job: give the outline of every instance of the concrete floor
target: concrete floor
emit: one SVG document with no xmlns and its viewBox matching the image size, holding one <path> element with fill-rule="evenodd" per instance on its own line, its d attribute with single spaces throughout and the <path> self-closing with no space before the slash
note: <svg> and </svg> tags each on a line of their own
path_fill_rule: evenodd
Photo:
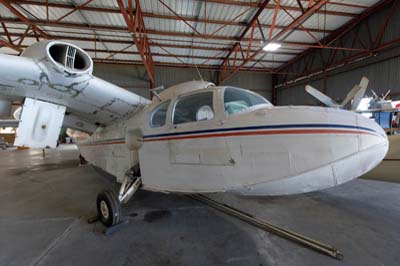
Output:
<svg viewBox="0 0 400 266">
<path fill-rule="evenodd" d="M 41 158 L 41 151 L 0 151 L 0 266 L 25 265 L 33 266 L 58 265 L 62 266 L 75 265 L 122 265 L 189 265 L 194 266 L 217 265 L 372 265 L 400 265 L 400 184 L 366 180 L 356 180 L 336 188 L 320 192 L 288 197 L 248 198 L 225 194 L 214 194 L 213 198 L 233 205 L 256 216 L 335 246 L 344 254 L 344 261 L 338 261 L 267 233 L 182 196 L 145 192 L 139 192 L 124 211 L 131 221 L 129 225 L 111 236 L 102 235 L 103 226 L 99 224 L 89 225 L 85 220 L 95 213 L 95 200 L 98 192 L 111 185 L 106 174 L 89 166 L 77 167 L 77 152 L 73 146 L 65 146 L 60 149 L 47 152 L 46 160 Z"/>
</svg>

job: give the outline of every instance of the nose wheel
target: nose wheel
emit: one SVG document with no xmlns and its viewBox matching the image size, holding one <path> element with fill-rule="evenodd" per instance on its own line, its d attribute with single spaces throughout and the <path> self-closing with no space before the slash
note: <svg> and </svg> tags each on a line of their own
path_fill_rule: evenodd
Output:
<svg viewBox="0 0 400 266">
<path fill-rule="evenodd" d="M 115 231 L 121 226 L 127 224 L 128 220 L 124 221 L 122 219 L 121 205 L 127 203 L 129 200 L 135 193 L 141 185 L 141 181 L 140 177 L 134 177 L 131 175 L 127 174 L 124 179 L 120 188 L 118 196 L 113 190 L 106 190 L 98 194 L 96 203 L 97 207 L 97 216 L 93 218 L 87 222 L 92 223 L 99 221 L 107 227 L 105 234 L 110 234 Z"/>
<path fill-rule="evenodd" d="M 101 222 L 102 223 L 108 227 L 113 226 L 120 223 L 121 218 L 121 205 L 117 197 L 113 191 L 109 190 L 106 190 L 98 194 L 97 199 L 97 209 L 98 217 Z"/>
</svg>

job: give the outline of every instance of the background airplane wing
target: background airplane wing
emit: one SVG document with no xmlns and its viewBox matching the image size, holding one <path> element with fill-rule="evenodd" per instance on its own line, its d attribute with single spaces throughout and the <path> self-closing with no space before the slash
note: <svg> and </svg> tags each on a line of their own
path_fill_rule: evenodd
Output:
<svg viewBox="0 0 400 266">
<path fill-rule="evenodd" d="M 338 108 L 340 105 L 332 99 L 326 95 L 309 85 L 306 85 L 305 90 L 311 95 L 327 106 L 332 107 Z"/>
</svg>

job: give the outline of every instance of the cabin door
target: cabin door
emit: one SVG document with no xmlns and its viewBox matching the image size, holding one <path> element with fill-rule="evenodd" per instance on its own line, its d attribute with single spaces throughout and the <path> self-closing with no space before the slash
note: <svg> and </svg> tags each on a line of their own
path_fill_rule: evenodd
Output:
<svg viewBox="0 0 400 266">
<path fill-rule="evenodd" d="M 198 92 L 178 99 L 173 109 L 172 117 L 171 134 L 169 138 L 169 156 L 171 164 L 184 164 L 207 165 L 230 165 L 230 157 L 227 143 L 224 137 L 215 137 L 215 131 L 222 125 L 216 114 L 215 96 L 213 91 L 207 91 L 205 92 Z"/>
</svg>

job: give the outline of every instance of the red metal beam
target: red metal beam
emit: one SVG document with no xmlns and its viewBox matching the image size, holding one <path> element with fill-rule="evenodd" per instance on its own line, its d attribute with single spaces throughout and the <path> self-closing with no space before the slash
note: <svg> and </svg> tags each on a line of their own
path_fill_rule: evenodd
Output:
<svg viewBox="0 0 400 266">
<path fill-rule="evenodd" d="M 303 14 L 305 11 L 305 10 L 300 0 L 297 0 L 297 3 Z"/>
<path fill-rule="evenodd" d="M 242 32 L 238 39 L 239 43 L 243 38 L 244 40 L 244 37 L 251 28 L 256 22 L 258 19 L 258 18 L 270 1 L 271 0 L 264 0 L 264 1 L 259 7 L 255 14 L 254 14 L 252 18 L 249 22 L 246 27 Z"/>
<path fill-rule="evenodd" d="M 180 15 L 180 17 L 186 21 L 191 22 L 199 23 L 216 24 L 223 25 L 223 27 L 230 26 L 237 26 L 246 27 L 247 23 L 235 20 L 241 16 L 238 16 L 234 19 L 230 21 L 219 20 L 215 19 L 201 19 L 193 17 L 186 16 Z M 80 10 L 95 12 L 116 13 L 120 13 L 120 9 L 108 8 L 101 8 L 89 6 L 89 7 L 85 6 L 80 8 Z M 163 19 L 170 20 L 177 20 L 176 16 L 165 14 L 157 14 L 145 12 L 142 12 L 142 15 L 147 18 Z M 66 9 L 70 9 L 74 10 L 76 7 L 70 4 L 58 3 L 49 3 L 47 7 L 50 7 Z M 43 2 L 31 1 L 15 1 L 15 2 L 23 4 L 39 6 L 44 6 L 47 4 Z M 305 28 L 308 30 L 314 32 L 319 32 L 323 33 L 324 31 L 320 29 L 316 28 Z M 272 25 L 268 24 L 261 24 L 261 27 L 268 28 Z M 283 29 L 284 26 L 275 25 L 276 29 Z M 253 7 L 250 4 L 250 7 L 244 11 L 251 10 Z M 300 32 L 304 29 L 299 29 Z M 330 32 L 329 30 L 326 32 Z"/>
<path fill-rule="evenodd" d="M 31 29 L 31 27 L 29 24 L 28 26 L 22 35 L 20 35 L 20 37 L 16 39 L 15 40 L 15 41 L 19 40 L 18 45 L 16 46 L 20 47 L 22 44 L 25 38 L 28 34 Z M 11 33 L 10 35 L 12 35 Z"/>
<path fill-rule="evenodd" d="M 234 0 L 207 0 L 208 3 L 214 3 L 228 5 L 247 7 L 256 8 L 260 8 L 260 3 L 254 2 L 246 2 Z M 90 6 L 88 7 L 83 7 L 82 10 L 111 13 L 119 13 L 119 9 L 114 8 L 110 8 L 96 7 Z M 355 17 L 359 15 L 357 13 L 353 13 L 327 10 L 326 13 L 327 15 L 340 16 L 351 17 Z M 45 2 L 28 0 L 14 0 L 14 2 L 21 4 L 36 5 L 40 5 L 44 6 L 46 4 Z M 76 7 L 70 4 L 60 3 L 48 3 L 48 7 L 57 7 L 59 8 L 72 9 Z M 361 8 L 367 8 L 366 6 L 342 3 L 338 2 L 330 3 L 336 5 L 350 6 Z M 296 6 L 283 6 L 288 10 L 293 11 L 302 12 L 302 9 Z M 271 4 L 266 6 L 265 9 L 274 9 L 275 5 Z M 318 10 L 316 13 L 321 14 L 325 14 L 325 11 Z M 195 0 L 198 1 L 204 1 L 202 0 Z"/>
<path fill-rule="evenodd" d="M 261 5 L 261 3 L 253 2 L 248 2 L 233 0 L 208 0 L 208 2 L 223 4 L 241 6 L 250 6 L 255 8 L 259 8 Z M 358 15 L 358 14 L 346 12 L 331 11 L 327 11 L 328 16 L 329 15 L 340 16 L 347 16 L 354 17 Z M 299 12 L 303 12 L 301 8 L 296 6 L 282 6 L 284 7 L 288 10 Z M 265 7 L 265 9 L 270 9 L 274 10 L 275 6 L 276 5 L 270 4 Z M 339 2 L 335 2 L 331 4 L 340 5 L 344 5 Z M 319 10 L 315 13 L 325 14 L 325 12 L 323 11 L 319 11 Z M 308 0 L 304 2 L 308 2 L 310 0 Z M 362 6 L 357 6 L 360 7 Z"/>
<path fill-rule="evenodd" d="M 73 13 L 81 9 L 86 6 L 94 0 L 89 0 L 87 1 L 81 5 L 76 7 L 70 11 L 68 12 L 64 15 L 57 19 L 56 22 L 58 22 L 62 20 Z M 48 4 L 47 5 L 48 7 Z"/>
<path fill-rule="evenodd" d="M 47 22 L 43 20 L 31 20 L 30 23 L 32 24 L 59 27 L 72 28 L 76 28 L 90 30 L 96 29 L 101 30 L 113 30 L 118 31 L 125 32 L 129 29 L 126 27 L 111 26 L 87 25 L 78 23 L 62 22 L 57 22 L 51 21 Z M 146 34 L 165 36 L 183 37 L 192 39 L 193 38 L 202 38 L 196 35 L 192 35 L 191 33 L 173 32 L 170 32 L 155 30 L 146 30 Z M 207 39 L 214 40 L 221 40 L 233 42 L 238 40 L 235 37 L 206 35 Z M 282 42 L 282 44 L 289 46 L 298 46 L 308 48 L 316 46 L 307 43 L 293 42 Z M 16 19 L 2 18 L 0 21 L 11 23 L 24 23 Z M 258 42 L 264 41 L 261 39 L 254 39 L 251 41 Z M 85 33 L 73 32 L 71 33 L 86 35 Z M 72 32 L 59 32 L 67 35 Z M 244 38 L 243 41 L 250 41 L 250 38 Z M 64 37 L 67 39 L 70 39 L 69 35 Z M 47 31 L 50 32 L 57 32 L 52 30 Z M 107 36 L 101 34 L 98 36 Z M 106 42 L 110 40 L 104 40 Z M 125 43 L 123 40 L 121 43 Z M 217 44 L 221 46 L 221 43 Z M 127 37 L 125 36 L 119 36 L 122 37 Z"/>
<path fill-rule="evenodd" d="M 386 43 L 382 44 L 378 47 L 374 49 L 369 52 L 361 52 L 357 54 L 349 56 L 345 58 L 344 59 L 314 70 L 308 72 L 301 76 L 294 74 L 294 79 L 287 81 L 283 82 L 285 83 L 278 84 L 278 86 L 283 86 L 292 83 L 296 82 L 298 80 L 302 80 L 308 77 L 332 70 L 332 69 L 336 69 L 337 67 L 346 65 L 350 63 L 357 62 L 361 59 L 367 57 L 371 57 L 375 53 L 379 52 L 397 45 L 400 45 L 400 38 L 398 38 L 393 40 Z M 286 73 L 283 71 L 281 72 L 276 72 L 279 73 Z"/>
<path fill-rule="evenodd" d="M 267 39 L 271 39 L 272 37 L 272 35 L 276 25 L 276 18 L 280 8 L 280 0 L 276 1 L 274 2 L 276 2 L 276 6 L 274 12 L 272 23 L 269 31 L 269 38 Z"/>
<path fill-rule="evenodd" d="M 175 18 L 177 18 L 182 21 L 187 25 L 196 33 L 203 38 L 205 38 L 202 33 L 201 33 L 194 27 L 183 17 L 181 16 L 177 13 L 170 7 L 164 2 L 161 0 L 157 0 L 165 7 L 177 17 Z"/>
<path fill-rule="evenodd" d="M 136 0 L 136 15 L 133 21 L 132 21 L 130 16 L 127 11 L 122 0 L 117 0 L 118 5 L 126 23 L 131 34 L 134 42 L 139 52 L 144 65 L 149 77 L 150 81 L 150 86 L 152 89 L 155 85 L 154 70 L 153 61 L 152 57 L 149 42 L 146 33 L 143 18 L 141 11 L 140 4 L 138 0 Z M 132 7 L 132 3 L 129 3 L 130 7 Z M 131 1 L 133 0 L 128 0 L 128 2 Z"/>
<path fill-rule="evenodd" d="M 187 63 L 183 64 L 171 63 L 167 62 L 153 61 L 155 67 L 156 66 L 168 67 L 179 68 L 196 68 L 196 66 L 200 69 L 217 70 L 219 69 L 219 65 L 202 64 L 189 64 Z M 95 58 L 92 60 L 96 63 L 115 64 L 134 65 L 143 66 L 143 63 L 141 61 L 131 60 L 108 59 Z M 251 72 L 272 73 L 276 73 L 273 69 L 257 68 L 255 68 L 251 70 Z M 292 74 L 294 73 L 288 73 L 290 74 L 288 75 Z"/>
<path fill-rule="evenodd" d="M 327 46 L 331 45 L 337 40 L 343 36 L 348 32 L 357 26 L 360 22 L 365 20 L 367 17 L 376 12 L 380 10 L 392 1 L 393 0 L 384 0 L 386 1 L 381 1 L 369 8 L 356 18 L 350 21 L 332 33 L 322 40 L 319 42 L 324 43 L 326 43 Z M 282 70 L 297 61 L 313 52 L 313 49 L 308 49 L 310 50 L 307 50 L 295 57 L 285 64 L 277 69 L 278 72 Z"/>
<path fill-rule="evenodd" d="M 343 2 L 329 1 L 328 5 L 335 5 L 347 7 L 358 8 L 362 8 L 366 9 L 370 7 L 366 5 L 364 5 L 352 3 Z M 308 1 L 306 0 L 301 0 L 304 1 Z"/>
<path fill-rule="evenodd" d="M 3 39 L 0 38 L 0 46 L 4 46 L 10 48 L 19 52 L 22 52 L 22 49 L 13 45 L 13 44 L 3 40 Z"/>
<path fill-rule="evenodd" d="M 5 23 L 1 22 L 2 28 L 3 26 L 3 31 L 4 31 L 7 37 L 8 41 L 12 46 L 13 44 L 13 42 L 6 26 Z"/>
<path fill-rule="evenodd" d="M 233 52 L 235 52 L 233 66 L 235 66 L 237 61 L 238 49 L 242 49 L 241 43 L 248 32 L 251 28 L 251 37 L 248 44 L 248 49 L 246 50 L 249 51 L 250 50 L 253 39 L 255 26 L 258 21 L 258 18 L 270 1 L 271 0 L 264 0 L 245 28 L 237 39 L 237 42 L 233 44 L 232 48 L 229 50 L 227 55 L 222 63 L 220 67 L 221 69 L 219 72 L 218 79 L 218 83 L 222 83 L 224 80 L 223 74 L 229 69 L 226 67 L 230 66 L 230 58 Z M 246 52 L 246 57 L 248 57 L 249 53 L 250 52 Z M 241 58 L 244 60 L 247 58 Z"/>
<path fill-rule="evenodd" d="M 8 1 L 4 0 L 0 0 L 0 3 L 4 5 L 7 8 L 22 21 L 27 24 L 32 26 L 33 29 L 37 32 L 44 38 L 48 39 L 48 35 L 37 26 L 36 25 L 31 23 L 28 18 L 27 18 L 19 11 L 11 5 Z"/>
<path fill-rule="evenodd" d="M 224 58 L 225 57 L 220 57 L 221 52 L 224 52 L 224 50 L 219 52 L 217 55 L 213 56 L 203 56 L 183 54 L 176 54 L 172 53 L 166 49 L 165 49 L 163 45 L 157 44 L 152 44 L 153 47 L 158 47 L 167 53 L 152 53 L 153 58 L 154 57 L 165 57 L 172 58 L 170 57 L 179 58 L 184 58 L 205 59 L 208 63 L 208 61 L 213 60 L 223 60 Z M 126 51 L 134 44 L 132 44 L 120 50 L 107 50 L 92 48 L 85 48 L 84 50 L 88 52 L 99 53 L 107 53 L 111 54 L 105 59 L 108 59 L 118 54 L 136 55 L 140 55 L 140 53 L 135 51 Z M 286 61 L 276 60 L 260 60 L 260 62 L 265 63 L 283 63 Z M 22 45 L 18 47 L 21 48 L 26 48 L 29 46 L 23 45 Z M 241 61 L 243 60 L 239 59 L 237 60 Z M 21 49 L 17 51 L 22 51 Z"/>
<path fill-rule="evenodd" d="M 48 0 L 46 0 L 46 19 L 48 22 L 49 18 L 49 8 L 48 4 L 49 4 Z"/>
<path fill-rule="evenodd" d="M 279 39 L 284 36 L 287 32 L 291 31 L 300 24 L 302 23 L 329 1 L 327 0 L 320 0 L 320 1 L 316 3 L 305 12 L 297 18 L 291 23 L 277 34 L 271 39 L 268 41 L 273 42 L 280 41 L 281 44 L 283 42 Z M 230 78 L 243 68 L 247 63 L 255 58 L 259 53 L 263 51 L 262 47 L 259 49 L 245 60 L 244 60 L 242 64 L 237 67 L 232 71 L 229 71 L 227 74 L 223 72 L 220 72 L 220 81 L 221 83 Z"/>
<path fill-rule="evenodd" d="M 362 25 L 358 19 L 349 33 L 348 27 L 345 30 L 347 34 L 339 33 L 340 37 L 334 36 L 331 38 L 342 46 L 344 41 L 350 42 L 352 47 L 358 46 L 367 47 L 366 51 L 355 53 L 345 53 L 343 50 L 342 54 L 337 55 L 336 52 L 329 54 L 325 54 L 325 59 L 328 57 L 328 60 L 324 60 L 323 55 L 321 55 L 322 59 L 316 66 L 311 65 L 308 69 L 304 68 L 300 71 L 306 58 L 312 57 L 315 55 L 315 51 L 313 52 L 309 51 L 293 63 L 287 64 L 277 70 L 281 71 L 289 69 L 294 69 L 293 66 L 298 67 L 295 71 L 302 74 L 289 80 L 285 76 L 280 82 L 281 86 L 321 73 L 325 73 L 333 69 L 373 56 L 378 52 L 400 44 L 400 34 L 396 38 L 383 44 L 380 44 L 383 33 L 386 27 L 392 18 L 394 13 L 399 11 L 400 7 L 396 1 L 390 1 L 382 2 L 368 10 L 366 14 L 372 14 L 376 13 L 378 8 L 382 8 L 384 4 L 394 3 L 391 7 L 386 9 L 386 13 L 385 16 L 380 16 L 382 27 L 372 35 L 369 36 L 370 40 L 366 43 L 362 42 L 359 37 L 359 33 L 367 34 L 365 33 L 371 33 L 369 26 L 368 20 L 366 20 Z M 368 18 L 364 14 L 364 19 Z"/>
<path fill-rule="evenodd" d="M 316 45 L 317 44 L 322 47 L 323 47 L 322 43 L 309 31 L 306 29 L 305 29 L 303 25 L 299 24 L 299 28 L 296 29 L 303 29 L 312 39 L 316 41 Z M 294 20 L 296 19 L 290 12 L 283 7 L 280 8 L 290 17 Z M 276 0 L 274 1 L 277 2 Z"/>
<path fill-rule="evenodd" d="M 125 40 L 121 39 L 115 40 L 116 35 L 99 34 L 91 38 L 84 37 L 66 36 L 69 34 L 83 35 L 85 36 L 89 35 L 87 33 L 56 31 L 48 30 L 49 33 L 54 32 L 59 34 L 62 33 L 65 35 L 61 37 L 56 35 L 48 35 L 50 39 L 60 39 L 82 41 L 92 42 L 96 40 L 96 41 L 100 42 L 109 43 L 130 44 L 131 42 L 130 37 L 124 36 L 117 36 L 121 38 L 125 38 Z M 333 50 L 362 51 L 366 49 L 353 48 L 330 46 L 331 47 L 325 46 L 321 47 L 321 46 L 312 44 L 296 42 L 279 42 L 286 47 L 283 48 L 289 50 L 299 48 L 309 48 L 328 49 Z M 150 30 L 141 35 L 153 34 L 154 35 L 169 36 L 190 37 L 197 38 L 192 35 L 185 33 L 184 34 L 171 32 L 162 32 Z M 219 40 L 231 41 L 235 39 L 234 38 L 223 37 L 212 39 Z M 171 41 L 170 39 L 166 39 L 162 38 L 158 39 L 156 38 L 152 38 L 153 40 L 164 41 Z M 202 44 L 219 45 L 223 45 L 223 43 L 215 43 L 205 42 Z M 16 36 L 20 38 L 21 34 L 15 33 L 10 33 L 10 36 Z M 289 54 L 286 52 L 282 52 L 278 51 L 273 53 L 280 54 Z M 253 39 L 253 43 L 262 40 L 260 39 Z M 252 40 L 250 38 L 246 38 L 244 42 Z M 191 43 L 191 41 L 185 41 L 183 40 L 178 42 L 184 42 Z M 258 51 L 258 49 L 251 49 L 251 51 Z M 31 35 L 27 35 L 30 37 L 35 37 Z M 196 47 L 200 49 L 199 45 Z M 228 43 L 225 45 L 229 45 Z"/>
</svg>

